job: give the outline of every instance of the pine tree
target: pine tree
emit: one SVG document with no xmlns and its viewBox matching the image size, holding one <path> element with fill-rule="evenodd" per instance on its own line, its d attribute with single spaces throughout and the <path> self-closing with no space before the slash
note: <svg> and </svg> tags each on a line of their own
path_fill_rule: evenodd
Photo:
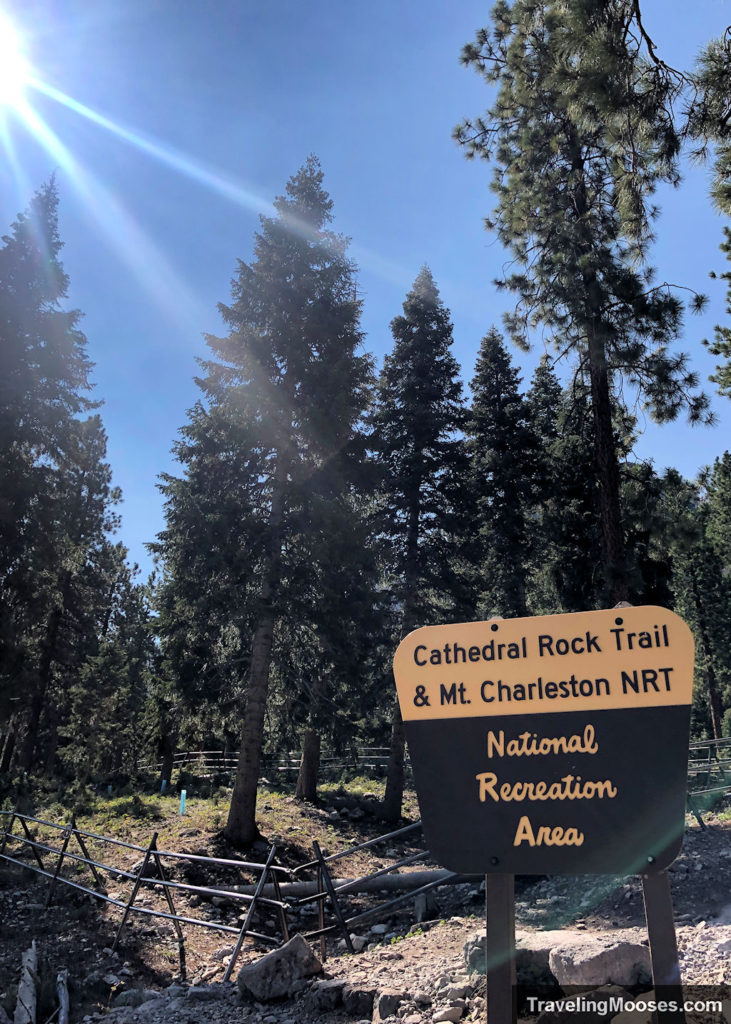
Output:
<svg viewBox="0 0 731 1024">
<path fill-rule="evenodd" d="M 393 608 L 395 640 L 421 625 L 442 621 L 453 615 L 459 604 L 460 572 L 455 562 L 455 540 L 460 534 L 460 495 L 466 469 L 464 446 L 461 434 L 465 419 L 458 365 L 452 353 L 452 324 L 428 267 L 423 267 L 404 303 L 403 314 L 393 319 L 391 327 L 395 342 L 393 352 L 386 357 L 379 381 L 376 409 L 373 420 L 375 450 L 382 470 L 378 532 L 381 538 L 386 583 Z M 391 746 L 383 812 L 388 821 L 400 817 L 403 794 L 404 731 L 398 705 L 393 712 Z"/>
<path fill-rule="evenodd" d="M 124 574 L 124 552 L 115 548 L 110 539 L 120 523 L 114 507 L 122 499 L 118 489 L 112 486 L 110 466 L 106 462 L 106 435 L 97 414 L 83 421 L 73 420 L 69 432 L 74 442 L 60 458 L 53 476 L 54 488 L 49 497 L 52 512 L 51 523 L 43 543 L 37 542 L 31 554 L 40 607 L 35 607 L 23 637 L 26 668 L 24 739 L 19 760 L 25 771 L 41 765 L 51 772 L 55 758 L 59 726 L 68 710 L 69 691 L 89 658 L 95 656 L 109 616 L 120 574 Z M 46 730 L 40 743 L 42 725 Z"/>
<path fill-rule="evenodd" d="M 470 461 L 468 481 L 470 507 L 473 511 L 470 535 L 471 592 L 476 602 L 475 615 L 479 618 L 498 616 L 525 616 L 527 612 L 526 582 L 540 455 L 539 440 L 529 421 L 527 404 L 519 389 L 520 378 L 497 330 L 493 328 L 483 339 L 471 384 L 473 400 L 466 427 L 466 448 Z"/>
<path fill-rule="evenodd" d="M 349 532 L 353 507 L 347 498 L 365 450 L 359 440 L 359 422 L 370 397 L 371 360 L 358 352 L 362 341 L 352 265 L 346 254 L 346 240 L 327 229 L 333 203 L 322 187 L 323 176 L 316 158 L 310 157 L 275 201 L 276 217 L 262 217 L 251 264 L 240 262 L 232 287 L 232 304 L 219 307 L 230 334 L 206 339 L 214 358 L 204 362 L 198 383 L 203 393 L 176 452 L 187 470 L 183 480 L 166 479 L 167 527 L 159 542 L 160 554 L 173 553 L 175 562 L 166 568 L 170 606 L 177 607 L 205 600 L 218 609 L 217 633 L 230 594 L 237 637 L 233 644 L 237 673 L 247 670 L 240 757 L 226 830 L 230 841 L 247 845 L 257 837 L 255 811 L 266 706 L 278 624 L 304 615 L 317 622 L 323 575 L 318 569 L 329 559 L 330 531 Z M 184 551 L 197 547 L 198 580 L 184 570 L 182 587 L 176 577 Z M 197 660 L 210 660 L 210 648 L 203 637 Z M 190 587 L 205 596 L 191 598 Z"/>
<path fill-rule="evenodd" d="M 682 480 L 676 471 L 668 471 L 664 477 L 663 501 L 668 529 L 662 541 L 664 551 L 672 553 L 672 586 L 676 610 L 690 626 L 696 642 L 695 675 L 692 722 L 694 735 L 717 737 L 722 735 L 724 710 L 731 706 L 731 627 L 731 582 L 714 547 L 713 532 L 709 528 L 714 509 L 707 498 L 708 477 L 698 485 Z"/>
<path fill-rule="evenodd" d="M 80 312 L 61 308 L 69 285 L 59 257 L 62 245 L 58 231 L 58 194 L 53 180 L 37 192 L 28 211 L 17 218 L 0 251 L 0 719 L 5 732 L 2 766 L 5 770 L 15 763 L 26 770 L 53 772 L 59 741 L 63 742 L 72 694 L 89 662 L 95 657 L 109 616 L 116 579 L 124 568 L 125 553 L 110 540 L 119 523 L 114 508 L 120 499 L 106 460 L 106 438 L 99 415 L 83 416 L 96 405 L 88 398 L 90 365 L 84 336 L 78 328 Z"/>
<path fill-rule="evenodd" d="M 587 469 L 592 463 L 591 413 L 585 386 L 580 380 L 567 389 L 562 388 L 550 359 L 544 358 L 536 369 L 526 400 L 531 424 L 541 446 L 536 476 L 535 513 L 532 526 L 532 564 L 529 580 L 529 607 L 534 615 L 584 610 L 600 605 L 603 585 L 599 569 L 601 548 L 596 481 Z"/>
<path fill-rule="evenodd" d="M 62 245 L 58 231 L 58 195 L 54 180 L 36 193 L 28 210 L 18 216 L 0 249 L 0 725 L 8 719 L 11 695 L 24 692 L 34 669 L 26 651 L 27 633 L 44 610 L 47 574 L 41 555 L 53 534 L 58 463 L 75 444 L 74 417 L 93 407 L 87 395 L 91 364 L 86 353 L 86 339 L 78 328 L 80 312 L 61 308 L 69 282 L 59 258 Z M 21 725 L 16 711 L 15 726 Z"/>
<path fill-rule="evenodd" d="M 694 422 L 706 416 L 707 398 L 695 391 L 697 381 L 684 356 L 671 353 L 668 346 L 680 330 L 682 303 L 667 285 L 652 285 L 646 258 L 654 209 L 648 201 L 659 182 L 677 182 L 679 140 L 670 111 L 680 85 L 662 64 L 644 55 L 648 39 L 640 24 L 637 5 L 631 1 L 557 0 L 501 0 L 493 7 L 491 28 L 479 31 L 476 42 L 465 47 L 461 59 L 499 87 L 497 97 L 486 118 L 463 122 L 455 134 L 469 156 L 495 157 L 493 188 L 499 200 L 490 226 L 516 258 L 519 269 L 498 283 L 518 295 L 516 310 L 505 320 L 515 342 L 526 347 L 531 330 L 543 323 L 561 353 L 573 353 L 576 375 L 585 375 L 590 385 L 594 459 L 609 599 L 614 602 L 628 598 L 625 539 L 620 502 L 620 473 L 613 428 L 613 403 L 622 381 L 637 389 L 650 413 L 661 422 L 674 418 L 684 406 Z"/>
<path fill-rule="evenodd" d="M 728 218 L 731 214 L 731 98 L 731 29 L 727 28 L 723 37 L 712 41 L 704 48 L 698 59 L 696 71 L 689 79 L 693 89 L 692 99 L 688 106 L 686 131 L 698 145 L 697 155 L 707 156 L 709 150 L 713 149 L 713 170 L 710 194 L 716 208 Z M 714 342 L 705 342 L 712 354 L 722 357 L 716 372 L 710 379 L 716 383 L 720 393 L 731 398 L 731 326 L 719 324 L 715 329 Z M 731 261 L 731 228 L 723 226 L 724 240 L 720 246 L 727 259 Z M 726 313 L 731 314 L 731 270 L 719 275 L 727 282 Z"/>
<path fill-rule="evenodd" d="M 149 609 L 149 588 L 134 582 L 135 571 L 127 565 L 127 552 L 122 544 L 116 544 L 107 550 L 109 588 L 95 652 L 87 657 L 71 681 L 68 694 L 68 711 L 59 730 L 61 738 L 60 759 L 67 769 L 82 785 L 112 777 L 127 778 L 135 773 L 143 742 L 143 716 L 150 689 L 150 678 L 155 659 L 155 648 Z"/>
</svg>

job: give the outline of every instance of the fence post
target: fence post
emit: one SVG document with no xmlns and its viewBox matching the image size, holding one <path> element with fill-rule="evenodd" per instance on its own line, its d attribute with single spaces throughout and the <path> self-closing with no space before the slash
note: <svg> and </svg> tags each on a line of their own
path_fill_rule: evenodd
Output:
<svg viewBox="0 0 731 1024">
<path fill-rule="evenodd" d="M 324 908 L 325 896 L 323 872 L 320 864 L 317 865 L 316 878 L 317 889 L 319 894 L 317 902 L 318 912 L 318 928 L 321 933 L 319 937 L 320 955 L 323 962 L 326 960 L 327 954 L 325 935 L 323 931 L 325 927 L 325 917 Z"/>
<path fill-rule="evenodd" d="M 10 819 L 10 824 L 8 828 L 3 830 L 2 844 L 0 846 L 0 854 L 3 854 L 5 850 L 8 838 L 12 832 L 13 826 L 16 818 L 17 810 L 14 810 Z"/>
<path fill-rule="evenodd" d="M 30 847 L 37 862 L 41 870 L 45 872 L 45 866 L 39 853 L 34 843 L 35 842 L 26 824 L 24 816 L 20 814 L 19 819 L 29 843 Z"/>
<path fill-rule="evenodd" d="M 45 905 L 45 909 L 49 909 L 52 899 L 56 881 L 60 872 L 64 856 L 71 837 L 71 825 L 67 825 L 63 832 L 63 841 L 52 879 L 50 881 Z"/>
<path fill-rule="evenodd" d="M 82 837 L 77 828 L 75 816 L 73 816 L 71 826 L 73 835 L 74 835 L 84 857 L 90 862 L 89 866 L 97 886 L 100 892 L 105 893 L 106 888 L 99 874 Z"/>
<path fill-rule="evenodd" d="M 173 918 L 173 925 L 176 933 L 179 953 L 180 972 L 181 980 L 186 981 L 186 958 L 184 940 L 184 934 L 176 913 L 172 896 L 169 887 L 165 884 L 167 881 L 158 851 L 155 847 L 152 851 L 152 855 L 154 859 L 159 877 L 161 881 L 170 912 Z"/>
<path fill-rule="evenodd" d="M 146 869 L 153 851 L 155 850 L 158 832 L 154 832 L 148 848 L 145 854 L 143 862 L 136 879 L 129 899 L 124 911 L 119 927 L 112 946 L 112 953 L 116 950 L 123 928 L 143 880 Z"/>
<path fill-rule="evenodd" d="M 257 903 L 263 892 L 277 848 L 272 845 L 260 878 L 258 882 L 235 946 L 222 980 L 226 982 L 230 977 L 246 937 L 250 922 L 257 907 Z"/>
<path fill-rule="evenodd" d="M 331 877 L 317 841 L 313 839 L 313 847 L 316 857 L 320 864 L 325 888 L 330 898 L 337 921 L 345 940 L 347 949 L 351 954 L 355 952 L 347 925 L 341 910 L 337 896 L 333 886 Z"/>
</svg>

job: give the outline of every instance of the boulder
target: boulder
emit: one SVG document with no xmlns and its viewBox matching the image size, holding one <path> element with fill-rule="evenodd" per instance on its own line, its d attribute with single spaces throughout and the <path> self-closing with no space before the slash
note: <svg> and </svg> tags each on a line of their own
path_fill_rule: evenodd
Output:
<svg viewBox="0 0 731 1024">
<path fill-rule="evenodd" d="M 554 1006 L 541 1012 L 535 1024 L 575 1024 L 579 1020 L 584 1024 L 605 1024 L 609 1021 L 618 1022 L 623 1015 L 618 1013 L 611 1000 L 615 998 L 627 999 L 631 998 L 628 992 L 616 986 L 609 986 L 593 991 L 557 999 Z M 635 1024 L 650 1024 L 634 1013 Z M 573 999 L 574 1005 L 570 1009 L 566 1004 L 571 1004 Z M 631 1024 L 626 1019 L 623 1024 Z"/>
<path fill-rule="evenodd" d="M 252 997 L 261 1002 L 292 995 L 303 987 L 305 979 L 322 971 L 322 965 L 305 939 L 299 934 L 295 934 L 286 944 L 261 957 L 258 961 L 243 966 L 239 972 L 237 982 L 239 993 L 242 998 Z"/>
<path fill-rule="evenodd" d="M 365 987 L 357 985 L 345 985 L 342 996 L 343 1008 L 348 1015 L 358 1018 L 371 1018 L 373 1011 L 373 1006 L 376 993 L 375 989 L 371 987 Z"/>
<path fill-rule="evenodd" d="M 388 1018 L 396 1014 L 399 1006 L 405 998 L 405 992 L 393 989 L 384 989 L 378 994 L 374 1000 L 372 1020 L 374 1024 L 380 1024 Z"/>
<path fill-rule="evenodd" d="M 601 937 L 576 929 L 531 932 L 520 930 L 516 931 L 516 972 L 518 984 L 533 990 L 539 987 L 548 988 L 556 984 L 594 987 L 610 983 L 636 985 L 650 980 L 650 964 L 649 949 L 640 942 L 644 933 L 642 929 L 627 929 L 613 932 L 611 936 Z M 485 931 L 476 933 L 465 943 L 464 954 L 467 969 L 472 972 L 485 973 Z"/>
<path fill-rule="evenodd" d="M 112 1002 L 112 1007 L 138 1007 L 148 1002 L 153 1000 L 157 1001 L 163 997 L 162 993 L 156 990 L 140 989 L 130 989 L 116 994 Z"/>
<path fill-rule="evenodd" d="M 330 979 L 314 982 L 309 994 L 308 1001 L 312 1004 L 314 1008 L 322 1012 L 326 1012 L 334 1009 L 342 1003 L 343 991 L 345 983 L 342 979 Z"/>
<path fill-rule="evenodd" d="M 442 1024 L 442 1022 L 454 1024 L 462 1018 L 464 1008 L 457 1005 L 451 1005 L 436 1010 L 432 1017 L 433 1024 Z"/>
<path fill-rule="evenodd" d="M 550 987 L 556 983 L 550 971 L 549 960 L 550 952 L 554 947 L 579 933 L 556 930 L 541 932 L 531 932 L 519 930 L 516 933 L 516 973 L 518 985 L 532 987 Z M 486 970 L 485 934 L 483 930 L 474 934 L 465 944 L 464 953 L 466 968 L 471 972 L 484 974 Z"/>
<path fill-rule="evenodd" d="M 550 970 L 561 987 L 569 986 L 594 987 L 610 984 L 621 985 L 630 987 L 649 983 L 651 979 L 651 965 L 649 948 L 638 943 L 618 940 L 613 937 L 589 936 L 585 934 L 579 939 L 575 938 L 552 949 L 549 958 Z"/>
<path fill-rule="evenodd" d="M 186 996 L 189 1001 L 207 1002 L 221 1000 L 227 997 L 228 991 L 228 986 L 221 983 L 215 983 L 192 986 L 187 989 Z"/>
</svg>

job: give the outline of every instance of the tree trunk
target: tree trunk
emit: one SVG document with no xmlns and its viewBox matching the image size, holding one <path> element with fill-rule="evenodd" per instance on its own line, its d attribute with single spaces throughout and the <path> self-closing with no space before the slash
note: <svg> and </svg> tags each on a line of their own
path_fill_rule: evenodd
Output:
<svg viewBox="0 0 731 1024">
<path fill-rule="evenodd" d="M 10 769 L 17 739 L 17 727 L 14 719 L 11 719 L 5 739 L 0 760 L 0 772 L 7 773 Z"/>
<path fill-rule="evenodd" d="M 397 822 L 401 816 L 404 787 L 405 735 L 399 703 L 397 698 L 392 716 L 391 739 L 384 797 L 382 805 L 382 815 L 387 822 Z M 406 542 L 406 552 L 404 614 L 402 625 L 402 637 L 408 635 L 416 626 L 417 613 L 415 607 L 415 599 L 418 575 L 418 548 L 420 517 L 418 487 L 410 503 Z"/>
<path fill-rule="evenodd" d="M 582 283 L 584 287 L 583 310 L 591 390 L 595 465 L 603 543 L 603 556 L 611 606 L 629 599 L 624 532 L 621 512 L 619 468 L 614 434 L 609 373 L 604 324 L 605 313 L 596 297 L 597 277 L 595 269 L 581 270 Z M 573 194 L 578 221 L 582 225 L 580 250 L 586 257 L 593 251 L 593 240 L 588 233 L 587 202 L 583 158 L 577 141 L 574 169 L 580 176 Z"/>
<path fill-rule="evenodd" d="M 401 816 L 404 785 L 405 737 L 403 722 L 397 699 L 392 716 L 391 739 L 385 791 L 382 806 L 382 817 L 389 822 L 397 822 Z"/>
<path fill-rule="evenodd" d="M 708 698 L 712 736 L 715 740 L 721 738 L 723 734 L 722 727 L 723 709 L 713 662 L 712 648 L 698 585 L 697 578 L 691 555 L 687 561 L 701 642 L 705 655 L 705 675 L 708 694 Z"/>
<path fill-rule="evenodd" d="M 53 701 L 49 703 L 46 722 L 46 727 L 48 735 L 48 742 L 45 749 L 44 768 L 46 776 L 52 777 L 55 772 L 58 741 L 59 712 L 57 703 Z"/>
<path fill-rule="evenodd" d="M 34 766 L 41 719 L 51 681 L 53 666 L 55 662 L 58 637 L 62 616 L 68 597 L 67 593 L 71 577 L 71 573 L 66 573 L 61 595 L 61 603 L 51 610 L 47 628 L 47 638 L 43 648 L 35 687 L 31 699 L 30 710 L 26 728 L 26 732 L 19 759 L 21 768 L 25 771 L 31 771 Z"/>
<path fill-rule="evenodd" d="M 317 801 L 317 783 L 320 764 L 321 746 L 321 738 L 319 730 L 310 727 L 305 730 L 303 738 L 302 756 L 296 786 L 295 799 L 313 802 Z"/>
<path fill-rule="evenodd" d="M 273 606 L 276 591 L 279 584 L 285 489 L 288 472 L 288 464 L 280 454 L 275 469 L 269 523 L 269 542 L 268 563 L 264 569 L 260 600 L 261 611 L 253 637 L 248 686 L 245 701 L 241 746 L 225 835 L 230 842 L 237 846 L 250 846 L 259 836 L 255 816 L 271 658 L 274 630 L 276 619 Z"/>
<path fill-rule="evenodd" d="M 263 734 L 275 618 L 272 610 L 268 609 L 261 616 L 253 640 L 250 673 L 245 706 L 241 748 L 225 834 L 230 842 L 238 846 L 250 846 L 259 836 L 255 818 L 257 791 L 260 769 Z"/>
<path fill-rule="evenodd" d="M 169 785 L 171 783 L 174 764 L 175 740 L 174 736 L 171 730 L 166 729 L 160 739 L 160 744 L 159 748 L 161 757 L 161 785 L 163 780 Z"/>
<path fill-rule="evenodd" d="M 614 435 L 608 372 L 603 342 L 597 336 L 598 332 L 593 331 L 589 342 L 592 409 L 594 428 L 594 443 L 605 565 L 609 590 L 609 602 L 613 605 L 629 599 L 627 580 L 626 555 L 621 512 L 619 468 Z"/>
</svg>

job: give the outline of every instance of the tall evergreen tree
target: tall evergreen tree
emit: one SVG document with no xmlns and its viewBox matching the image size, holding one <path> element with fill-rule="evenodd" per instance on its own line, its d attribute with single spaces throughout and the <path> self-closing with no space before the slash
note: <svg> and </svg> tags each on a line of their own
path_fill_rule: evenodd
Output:
<svg viewBox="0 0 731 1024">
<path fill-rule="evenodd" d="M 265 713 L 277 623 L 300 615 L 318 619 L 318 588 L 325 578 L 317 569 L 329 559 L 330 531 L 347 533 L 352 527 L 350 489 L 365 450 L 359 439 L 359 422 L 370 397 L 371 361 L 361 353 L 360 302 L 355 298 L 354 269 L 346 254 L 347 241 L 329 230 L 332 202 L 322 186 L 323 176 L 316 158 L 310 157 L 275 201 L 276 217 L 262 217 L 251 264 L 239 262 L 231 304 L 218 307 L 230 331 L 226 337 L 207 337 L 214 358 L 203 363 L 203 374 L 198 381 L 204 396 L 193 411 L 177 451 L 186 468 L 185 479 L 164 481 L 168 525 L 160 540 L 160 552 L 184 550 L 191 538 L 201 545 L 198 562 L 202 575 L 194 585 L 222 607 L 231 588 L 215 593 L 215 573 L 220 570 L 231 583 L 230 558 L 242 583 L 236 600 L 237 658 L 248 669 L 239 764 L 225 833 L 233 843 L 248 844 L 257 837 L 255 811 Z M 173 584 L 172 601 L 187 602 L 187 595 Z M 192 533 L 177 537 L 179 522 Z M 225 496 L 224 510 L 215 506 Z M 244 629 L 250 634 L 244 648 Z"/>
<path fill-rule="evenodd" d="M 672 586 L 676 610 L 690 626 L 696 642 L 695 680 L 692 725 L 695 735 L 717 737 L 722 736 L 724 711 L 731 705 L 731 614 L 731 581 L 715 549 L 713 531 L 709 528 L 714 510 L 707 498 L 708 478 L 704 487 L 682 480 L 675 471 L 668 471 L 663 482 L 663 503 L 668 527 L 662 540 L 665 552 L 670 551 L 672 559 Z"/>
<path fill-rule="evenodd" d="M 78 328 L 80 312 L 61 308 L 69 283 L 59 257 L 62 246 L 58 231 L 58 195 L 54 180 L 36 193 L 28 210 L 18 216 L 0 249 L 0 724 L 17 704 L 17 693 L 23 693 L 32 667 L 26 655 L 26 632 L 42 612 L 45 570 L 39 552 L 45 551 L 54 529 L 58 462 L 76 445 L 74 417 L 93 406 L 88 397 L 90 364 L 86 351 L 86 339 Z"/>
<path fill-rule="evenodd" d="M 689 104 L 686 131 L 699 145 L 699 153 L 705 156 L 710 148 L 714 149 L 711 197 L 718 210 L 728 218 L 731 214 L 731 28 L 727 28 L 723 36 L 710 42 L 701 52 L 696 69 L 690 80 L 694 88 L 692 99 Z M 717 324 L 713 342 L 706 342 L 712 354 L 721 357 L 716 374 L 710 378 L 717 384 L 720 393 L 731 398 L 731 327 L 727 324 Z M 723 226 L 724 239 L 720 247 L 727 259 L 731 261 L 731 228 Z M 726 313 L 731 315 L 731 270 L 719 275 L 727 282 Z"/>
<path fill-rule="evenodd" d="M 526 583 L 540 455 L 538 438 L 530 423 L 526 402 L 519 389 L 520 378 L 497 330 L 493 328 L 483 339 L 471 384 L 473 400 L 466 428 L 466 446 L 470 461 L 468 483 L 473 523 L 469 533 L 471 592 L 476 602 L 475 615 L 480 618 L 527 615 Z"/>
<path fill-rule="evenodd" d="M 19 764 L 28 771 L 40 764 L 52 770 L 58 739 L 58 725 L 67 712 L 70 689 L 89 658 L 97 655 L 99 641 L 108 623 L 120 575 L 126 572 L 123 549 L 116 548 L 110 539 L 120 523 L 114 508 L 122 496 L 112 485 L 110 468 L 106 458 L 106 435 L 97 414 L 84 421 L 73 420 L 71 434 L 75 441 L 59 459 L 53 475 L 53 489 L 48 498 L 52 514 L 43 543 L 37 542 L 30 556 L 40 608 L 36 608 L 23 638 L 26 669 L 24 737 Z M 45 733 L 40 745 L 42 725 Z"/>
<path fill-rule="evenodd" d="M 155 661 L 155 648 L 149 609 L 149 588 L 134 582 L 134 572 L 126 563 L 127 552 L 122 544 L 109 548 L 108 600 L 99 625 L 97 649 L 88 656 L 70 682 L 67 701 L 68 709 L 60 728 L 61 744 L 59 757 L 67 769 L 82 784 L 120 774 L 128 777 L 136 771 L 138 760 L 143 751 L 144 713 L 150 689 L 150 677 Z"/>
<path fill-rule="evenodd" d="M 532 329 L 542 323 L 552 335 L 559 351 L 573 353 L 576 374 L 585 374 L 590 386 L 594 459 L 609 599 L 615 601 L 628 598 L 625 540 L 621 511 L 619 466 L 613 428 L 614 393 L 623 381 L 638 389 L 650 413 L 660 421 L 673 419 L 685 406 L 693 422 L 706 416 L 707 398 L 695 391 L 697 382 L 684 357 L 668 350 L 681 325 L 682 303 L 667 285 L 652 285 L 646 258 L 654 209 L 648 201 L 660 182 L 677 182 L 678 135 L 670 111 L 679 85 L 663 65 L 647 56 L 647 38 L 633 0 L 613 0 L 599 5 L 592 0 L 499 0 L 492 11 L 492 24 L 463 50 L 462 62 L 477 69 L 499 92 L 486 117 L 464 122 L 455 133 L 469 156 L 495 157 L 493 187 L 499 200 L 490 226 L 513 253 L 520 268 L 498 283 L 518 295 L 516 310 L 505 321 L 514 340 L 525 347 Z"/>
<path fill-rule="evenodd" d="M 392 353 L 386 357 L 379 382 L 373 425 L 375 448 L 382 471 L 378 532 L 381 538 L 386 579 L 394 614 L 394 632 L 396 640 L 419 626 L 452 616 L 459 605 L 460 573 L 455 561 L 455 540 L 460 534 L 460 497 L 466 466 L 462 434 L 465 418 L 458 364 L 452 353 L 452 324 L 429 269 L 423 266 L 404 302 L 403 313 L 390 323 L 395 343 Z M 391 746 L 383 810 L 388 821 L 400 817 L 404 783 L 404 731 L 397 704 L 393 712 Z"/>
<path fill-rule="evenodd" d="M 83 418 L 95 404 L 88 398 L 90 365 L 85 338 L 79 329 L 80 312 L 61 308 L 69 285 L 59 257 L 62 245 L 58 234 L 58 194 L 53 180 L 35 194 L 29 210 L 17 218 L 0 249 L 0 725 L 4 725 L 3 769 L 15 763 L 26 770 L 54 770 L 59 742 L 63 742 L 73 693 L 97 652 L 112 611 L 119 576 L 129 571 L 124 564 L 126 552 L 111 539 L 119 521 L 114 508 L 120 497 L 106 460 L 106 437 L 98 414 Z"/>
<path fill-rule="evenodd" d="M 585 387 L 580 379 L 571 388 L 563 389 L 549 359 L 545 357 L 536 369 L 526 398 L 530 422 L 541 446 L 536 477 L 535 508 L 531 534 L 532 546 L 529 585 L 529 608 L 535 614 L 585 610 L 595 606 L 600 600 L 602 585 L 598 554 L 601 549 L 596 481 L 587 469 L 592 463 L 591 414 Z"/>
</svg>

